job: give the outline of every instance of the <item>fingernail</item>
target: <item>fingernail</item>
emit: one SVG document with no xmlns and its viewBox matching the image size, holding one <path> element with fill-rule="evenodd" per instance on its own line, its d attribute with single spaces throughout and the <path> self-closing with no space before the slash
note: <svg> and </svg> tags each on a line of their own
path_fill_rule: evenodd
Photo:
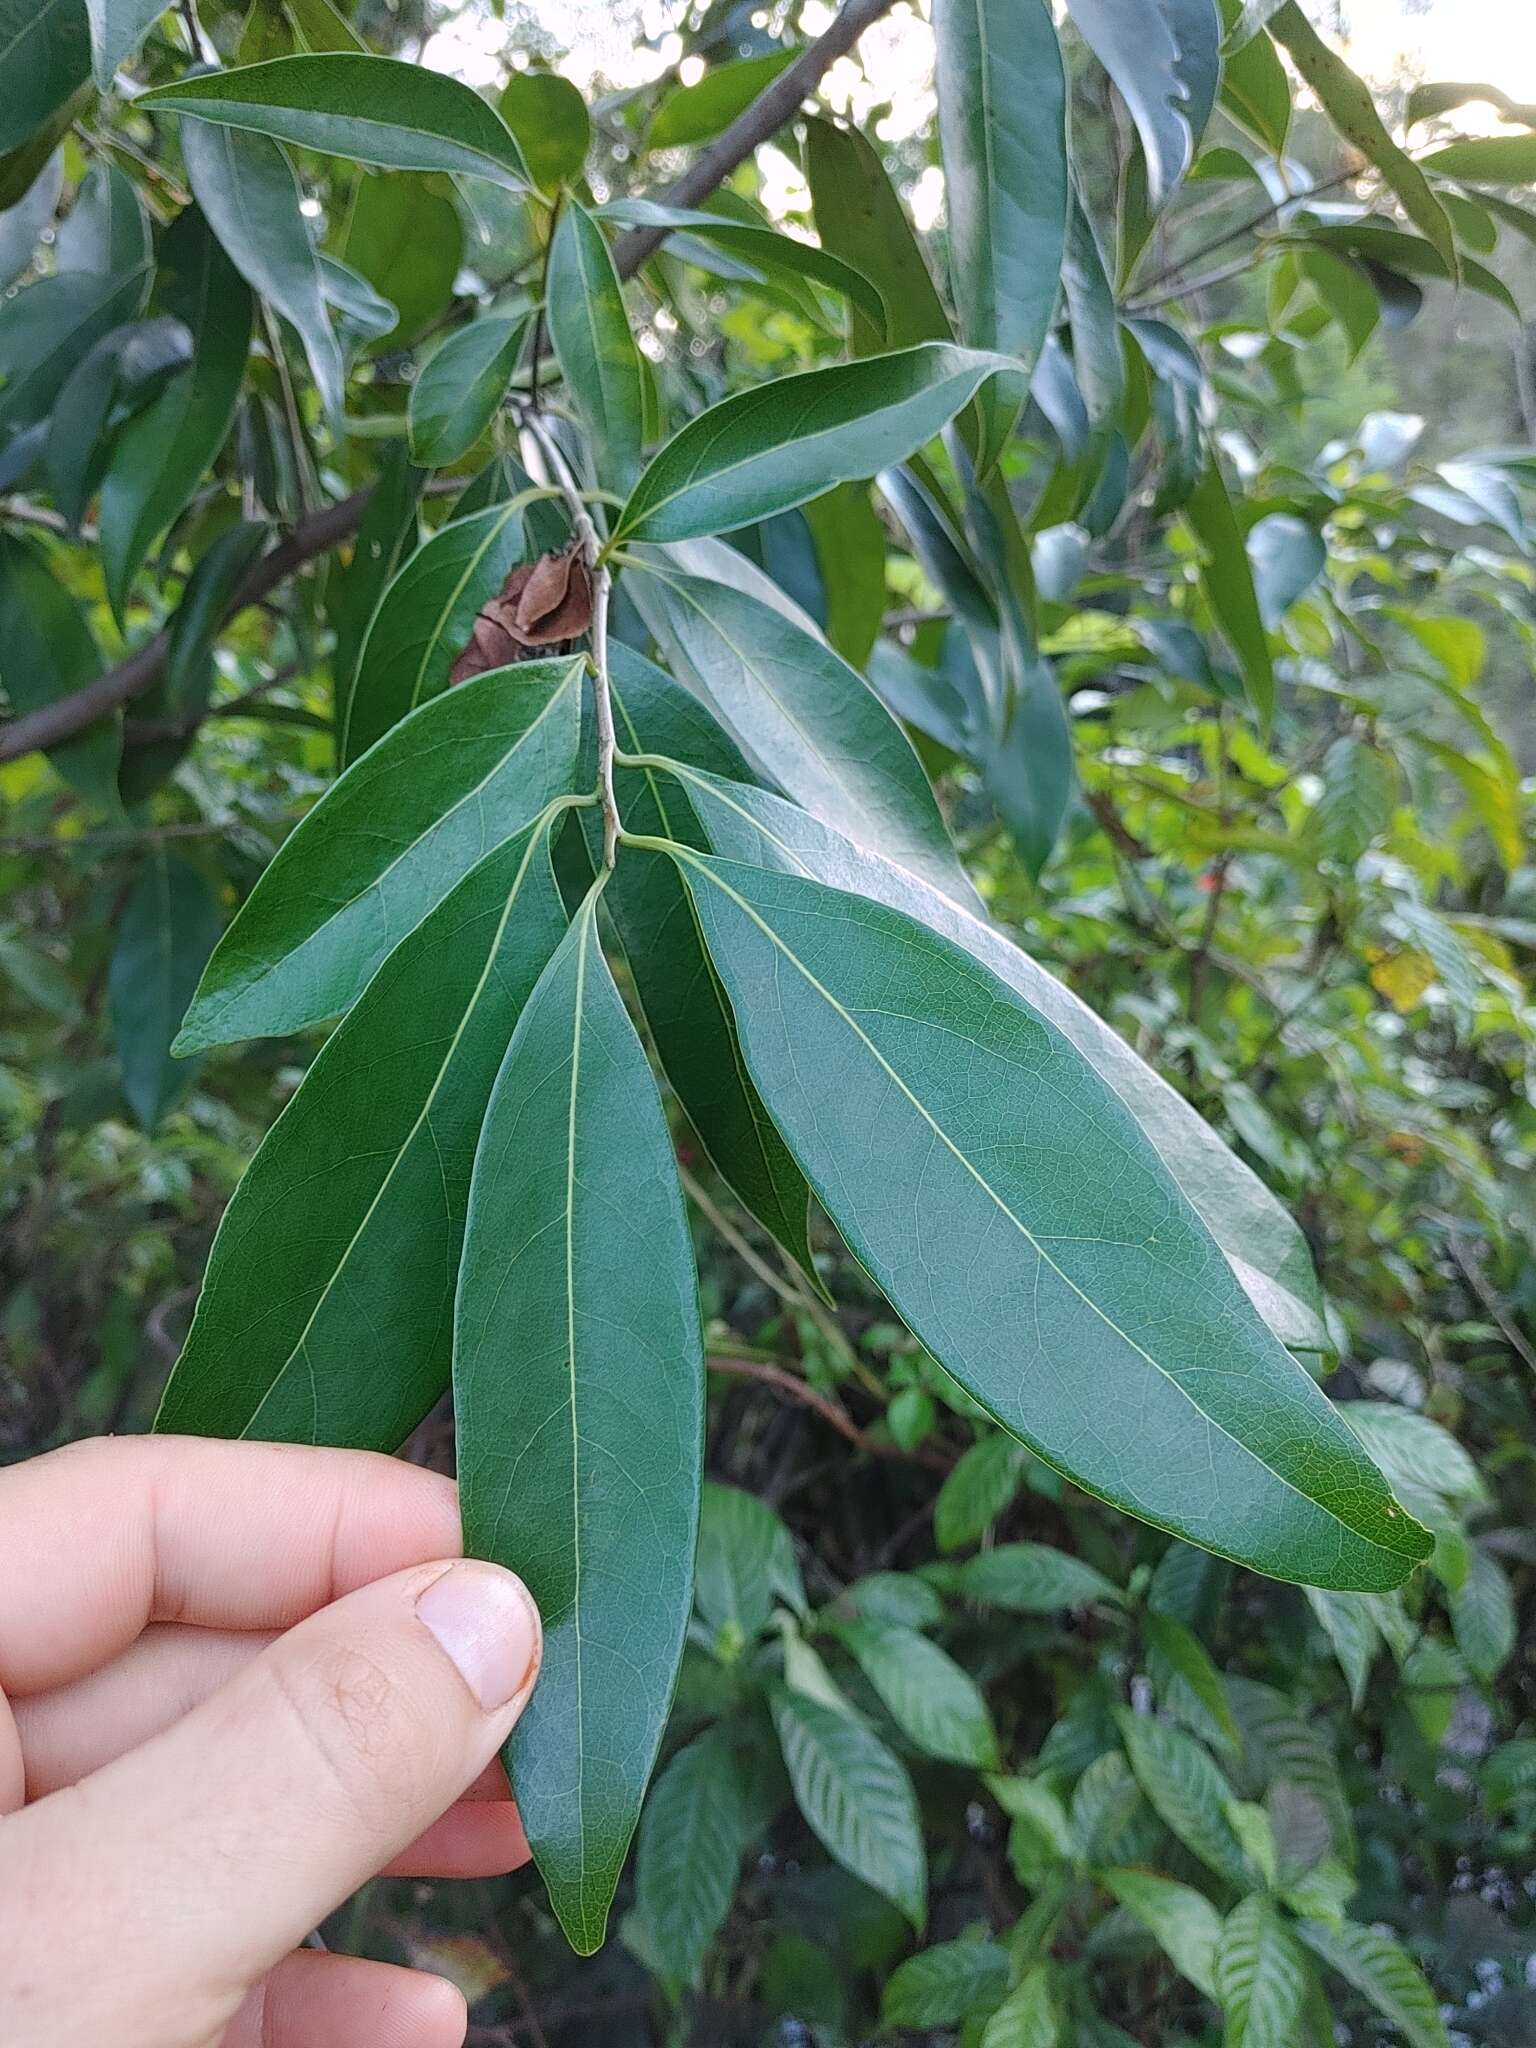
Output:
<svg viewBox="0 0 1536 2048">
<path fill-rule="evenodd" d="M 468 1561 L 457 1564 L 435 1581 L 417 1598 L 416 1613 L 466 1682 L 484 1712 L 495 1712 L 507 1704 L 529 1682 L 537 1665 L 541 1636 L 539 1617 L 527 1590 L 513 1574 L 492 1564 Z"/>
</svg>

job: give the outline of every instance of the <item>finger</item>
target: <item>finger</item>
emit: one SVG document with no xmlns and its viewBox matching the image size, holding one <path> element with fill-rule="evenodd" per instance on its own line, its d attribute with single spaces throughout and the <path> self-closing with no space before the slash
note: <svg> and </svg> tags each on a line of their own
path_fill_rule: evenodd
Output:
<svg viewBox="0 0 1536 2048">
<path fill-rule="evenodd" d="M 20 1739 L 25 1799 L 35 1799 L 72 1784 L 164 1730 L 221 1687 L 275 1639 L 274 1632 L 205 1629 L 177 1624 L 154 1624 L 109 1664 L 52 1690 L 16 1699 L 13 1718 Z M 466 1792 L 465 1798 L 509 1799 L 504 1769 L 495 1762 Z M 19 1789 L 13 1805 L 25 1803 Z"/>
<path fill-rule="evenodd" d="M 176 1725 L 69 1790 L 50 1795 L 7 1821 L 0 1836 L 0 2040 L 70 2045 L 112 2039 L 115 2048 L 169 2048 L 218 2036 L 248 1988 L 353 1890 L 421 1834 L 489 1764 L 521 1712 L 538 1667 L 539 1619 L 521 1582 L 493 1565 L 459 1563 L 418 1568 L 365 1587 L 297 1625 Z M 46 1930 L 89 1871 L 90 1905 L 74 1917 L 67 1952 Z"/>
<path fill-rule="evenodd" d="M 454 1488 L 440 1476 L 377 1454 L 293 1446 L 147 1437 L 85 1441 L 0 1473 L 0 1661 L 0 1691 L 15 1696 L 59 1685 L 115 1657 L 154 1619 L 236 1629 L 281 1629 L 368 1581 L 420 1562 L 458 1555 L 460 1539 Z"/>
<path fill-rule="evenodd" d="M 283 1959 L 248 1997 L 224 2036 L 221 2048 L 461 2048 L 467 2026 L 464 1997 L 446 1979 L 386 1964 L 301 1950 Z"/>
<path fill-rule="evenodd" d="M 468 1879 L 505 1875 L 523 1867 L 531 1857 L 518 1809 L 509 1801 L 476 1801 L 464 1799 L 455 1804 L 382 1869 L 380 1875 L 398 1877 Z"/>
</svg>

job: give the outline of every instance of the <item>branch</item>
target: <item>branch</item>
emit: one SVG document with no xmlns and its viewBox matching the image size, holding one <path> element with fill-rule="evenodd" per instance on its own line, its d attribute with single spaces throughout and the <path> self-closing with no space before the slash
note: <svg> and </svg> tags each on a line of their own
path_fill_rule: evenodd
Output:
<svg viewBox="0 0 1536 2048">
<path fill-rule="evenodd" d="M 710 1353 L 707 1359 L 708 1370 L 728 1376 L 746 1379 L 769 1387 L 784 1397 L 813 1411 L 850 1444 L 874 1457 L 919 1464 L 947 1474 L 954 1462 L 938 1451 L 920 1447 L 909 1452 L 893 1442 L 886 1444 L 868 1437 L 845 1409 L 784 1368 L 765 1361 Z"/>
<path fill-rule="evenodd" d="M 663 195 L 664 204 L 679 207 L 697 206 L 764 142 L 790 120 L 834 61 L 848 52 L 862 33 L 892 7 L 895 0 L 849 0 L 825 33 L 788 66 Z M 149 689 L 165 667 L 170 637 L 163 629 L 132 654 L 80 690 L 0 726 L 0 764 L 60 743 Z M 257 563 L 226 613 L 224 623 L 312 561 L 330 552 L 356 534 L 372 489 L 364 489 L 298 523 L 287 539 Z M 666 230 L 642 229 L 625 234 L 614 247 L 615 262 L 621 279 L 631 278 L 665 238 Z"/>
</svg>

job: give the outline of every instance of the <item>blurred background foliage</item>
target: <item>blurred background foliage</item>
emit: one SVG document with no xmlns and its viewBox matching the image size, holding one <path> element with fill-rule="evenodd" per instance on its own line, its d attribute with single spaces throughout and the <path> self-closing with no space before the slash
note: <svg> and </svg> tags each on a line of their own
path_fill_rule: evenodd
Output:
<svg viewBox="0 0 1536 2048">
<path fill-rule="evenodd" d="M 1536 2041 L 1536 1199 L 1532 1193 L 1536 870 L 1530 858 L 1536 389 L 1536 218 L 1517 180 L 1454 194 L 1463 289 L 1365 250 L 1392 211 L 1366 158 L 1315 108 L 1263 35 L 1234 62 L 1191 179 L 1118 283 L 1134 336 L 1113 418 L 1036 407 L 1009 458 L 1076 768 L 1055 795 L 1010 780 L 976 739 L 963 543 L 945 551 L 964 481 L 945 455 L 923 490 L 843 491 L 736 538 L 908 719 L 990 910 L 1185 1093 L 1300 1218 L 1322 1279 L 1338 1361 L 1328 1380 L 1438 1549 L 1404 1596 L 1307 1596 L 1183 1549 L 1083 1498 L 990 1427 L 890 1315 L 827 1227 L 817 1243 L 835 1314 L 753 1232 L 680 1129 L 705 1264 L 712 1416 L 698 1615 L 665 1766 L 644 1821 L 619 1939 L 574 1963 L 532 1884 L 371 1886 L 327 1932 L 338 1946 L 433 1964 L 465 1984 L 479 2042 L 840 2043 L 902 2037 L 993 2048 L 1218 2042 Z M 0 515 L 10 572 L 0 674 L 35 612 L 15 595 L 36 570 L 66 602 L 45 646 L 76 682 L 175 614 L 212 712 L 129 706 L 123 810 L 90 739 L 0 769 L 0 1456 L 14 1460 L 88 1431 L 144 1429 L 182 1337 L 220 1209 L 317 1042 L 258 1044 L 173 1066 L 168 1036 L 219 926 L 332 771 L 329 565 L 198 643 L 188 573 L 238 515 L 281 525 L 373 473 L 433 340 L 538 269 L 531 217 L 502 193 L 398 174 L 386 181 L 300 156 L 314 228 L 400 315 L 361 343 L 354 437 L 323 449 L 286 340 L 270 328 L 250 370 L 227 469 L 194 496 L 115 620 L 86 524 L 11 456 Z M 715 1 L 637 18 L 628 58 L 594 80 L 588 178 L 596 198 L 665 182 L 819 22 Z M 636 285 L 647 356 L 674 412 L 835 355 L 844 337 L 803 282 L 742 282 L 700 242 L 675 240 Z M 786 1769 L 768 1721 L 764 1678 L 784 1675 L 811 1731 L 871 1729 L 915 1783 L 932 1870 L 926 1949 L 880 1892 L 880 1817 Z M 128 100 L 70 103 L 42 240 L 14 272 L 23 285 L 112 229 L 113 178 L 131 177 L 144 234 L 179 172 Z M 827 90 L 878 148 L 943 275 L 933 124 L 909 77 L 927 30 L 904 6 L 878 32 L 902 66 L 845 64 Z M 1254 722 L 1222 635 L 1221 573 L 1176 481 L 1204 427 L 1221 450 L 1281 687 L 1271 727 Z M 543 11 L 360 0 L 349 29 L 381 51 L 562 57 Z M 1133 218 L 1134 130 L 1103 72 L 1067 30 L 1078 166 L 1101 237 Z M 836 194 L 812 129 L 789 129 L 730 181 L 735 197 L 825 241 Z M 330 0 L 215 5 L 201 19 L 226 58 L 279 54 L 331 30 Z M 1219 1914 L 1282 1984 L 1280 2033 L 1243 2016 L 1218 1976 Z M 144 72 L 185 64 L 184 25 L 169 15 L 152 31 Z M 1432 102 L 1415 153 L 1461 131 L 1461 110 Z M 447 1425 L 432 1423 L 410 1454 L 446 1461 Z M 1389 85 L 1382 109 L 1397 124 L 1423 110 Z"/>
</svg>

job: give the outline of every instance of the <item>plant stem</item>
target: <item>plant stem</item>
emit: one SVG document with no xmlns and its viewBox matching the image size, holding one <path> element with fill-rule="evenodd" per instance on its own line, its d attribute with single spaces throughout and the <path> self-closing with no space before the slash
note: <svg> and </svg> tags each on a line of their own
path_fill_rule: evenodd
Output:
<svg viewBox="0 0 1536 2048">
<path fill-rule="evenodd" d="M 523 426 L 538 448 L 551 479 L 565 503 L 579 554 L 590 582 L 592 605 L 590 636 L 597 746 L 597 790 L 603 813 L 604 867 L 613 869 L 622 826 L 614 789 L 616 742 L 608 661 L 608 615 L 612 584 L 611 572 L 603 556 L 601 542 L 580 488 L 555 440 L 532 409 L 524 413 Z"/>
</svg>

